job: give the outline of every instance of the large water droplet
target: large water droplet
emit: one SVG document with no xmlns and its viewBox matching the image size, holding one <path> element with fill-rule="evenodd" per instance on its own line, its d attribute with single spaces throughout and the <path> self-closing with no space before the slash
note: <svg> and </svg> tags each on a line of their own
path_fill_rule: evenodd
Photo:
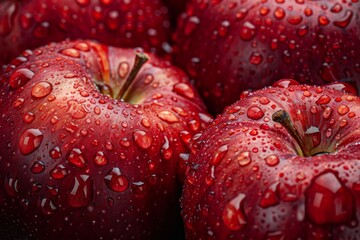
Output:
<svg viewBox="0 0 360 240">
<path fill-rule="evenodd" d="M 352 220 L 356 212 L 355 205 L 355 200 L 350 190 L 342 184 L 341 180 L 337 177 L 335 173 L 328 171 L 330 172 L 325 172 L 315 177 L 308 188 L 305 192 L 305 204 L 306 214 L 309 219 L 315 223 L 320 225 L 323 224 L 343 224 Z"/>
<path fill-rule="evenodd" d="M 34 72 L 28 69 L 24 68 L 19 68 L 21 69 L 16 70 L 10 77 L 9 83 L 12 88 L 18 88 L 24 85 L 33 78 L 34 74 Z"/>
<path fill-rule="evenodd" d="M 35 151 L 40 145 L 43 139 L 43 135 L 41 131 L 38 129 L 27 129 L 29 130 L 25 130 L 20 137 L 18 145 L 20 151 L 23 155 L 27 155 Z"/>
<path fill-rule="evenodd" d="M 55 166 L 50 172 L 51 177 L 55 179 L 61 179 L 65 178 L 68 174 L 68 170 L 61 164 L 59 164 Z"/>
<path fill-rule="evenodd" d="M 133 133 L 133 138 L 136 144 L 140 147 L 144 149 L 148 149 L 152 144 L 153 139 L 152 139 L 151 135 L 144 131 L 140 130 L 135 130 Z"/>
<path fill-rule="evenodd" d="M 75 58 L 79 58 L 80 56 L 80 52 L 77 50 L 73 48 L 67 48 L 69 49 L 64 49 L 60 51 L 60 53 L 66 56 Z"/>
<path fill-rule="evenodd" d="M 93 191 L 93 186 L 92 181 L 89 175 L 83 175 L 85 174 L 74 177 L 72 185 L 71 190 L 67 195 L 67 199 L 68 203 L 71 207 L 75 207 L 77 208 L 81 207 L 85 207 L 89 205 L 92 199 Z"/>
<path fill-rule="evenodd" d="M 161 152 L 165 160 L 169 160 L 172 156 L 173 155 L 173 151 L 171 147 L 170 146 L 168 138 L 165 135 L 164 140 L 165 138 L 165 142 L 162 147 Z"/>
<path fill-rule="evenodd" d="M 41 161 L 36 161 L 32 164 L 31 168 L 31 172 L 34 174 L 38 174 L 42 173 L 45 169 L 45 164 Z"/>
<path fill-rule="evenodd" d="M 178 83 L 174 85 L 173 91 L 184 97 L 188 98 L 189 99 L 193 99 L 195 95 L 194 90 L 193 91 L 192 87 L 185 83 Z"/>
<path fill-rule="evenodd" d="M 279 199 L 278 192 L 277 194 L 279 183 L 280 182 L 276 182 L 267 187 L 267 188 L 264 192 L 261 198 L 259 205 L 264 208 L 265 208 L 276 205 L 280 202 Z"/>
<path fill-rule="evenodd" d="M 240 38 L 243 40 L 248 41 L 254 38 L 256 34 L 256 27 L 251 22 L 247 21 L 245 22 L 244 22 L 240 29 Z"/>
<path fill-rule="evenodd" d="M 72 149 L 67 159 L 70 163 L 77 167 L 82 168 L 86 166 L 86 160 L 81 150 L 77 148 L 73 148 L 75 149 Z"/>
<path fill-rule="evenodd" d="M 238 196 L 233 199 L 228 203 L 226 205 L 223 211 L 222 218 L 224 223 L 228 229 L 235 231 L 241 230 L 246 224 L 246 217 L 244 211 L 244 201 L 246 197 L 246 195 L 242 193 L 241 192 Z"/>
<path fill-rule="evenodd" d="M 266 157 L 265 160 L 265 161 L 267 165 L 272 167 L 278 165 L 280 160 L 279 159 L 276 155 L 270 155 Z"/>
<path fill-rule="evenodd" d="M 177 117 L 175 113 L 168 111 L 164 110 L 166 111 L 162 111 L 157 114 L 160 119 L 166 122 L 170 123 L 174 123 L 179 122 L 179 118 Z"/>
<path fill-rule="evenodd" d="M 246 166 L 251 163 L 252 159 L 251 160 L 250 152 L 248 151 L 244 151 L 242 152 L 236 156 L 235 160 L 236 160 L 241 167 L 242 167 Z"/>
<path fill-rule="evenodd" d="M 212 165 L 216 165 L 220 163 L 220 162 L 224 157 L 228 151 L 228 147 L 227 145 L 223 145 L 217 149 L 212 156 L 210 160 L 210 162 Z"/>
<path fill-rule="evenodd" d="M 264 113 L 261 108 L 260 108 L 256 106 L 254 106 L 250 107 L 247 111 L 247 116 L 250 118 L 254 120 L 258 120 L 262 118 L 264 115 Z"/>
<path fill-rule="evenodd" d="M 36 98 L 42 98 L 46 96 L 52 92 L 52 85 L 50 83 L 46 82 L 39 82 L 35 84 L 32 89 L 31 95 Z"/>
<path fill-rule="evenodd" d="M 89 111 L 83 104 L 81 104 L 76 100 L 70 100 L 67 102 L 68 106 L 67 112 L 75 119 L 81 119 L 85 117 Z"/>
<path fill-rule="evenodd" d="M 108 172 L 104 179 L 107 186 L 112 190 L 116 192 L 123 192 L 129 187 L 129 183 L 127 178 L 124 176 L 119 168 L 114 168 Z"/>
<path fill-rule="evenodd" d="M 41 208 L 41 212 L 45 215 L 50 215 L 54 214 L 57 209 L 57 208 L 53 202 L 49 199 L 47 198 L 43 198 L 40 203 Z"/>
</svg>

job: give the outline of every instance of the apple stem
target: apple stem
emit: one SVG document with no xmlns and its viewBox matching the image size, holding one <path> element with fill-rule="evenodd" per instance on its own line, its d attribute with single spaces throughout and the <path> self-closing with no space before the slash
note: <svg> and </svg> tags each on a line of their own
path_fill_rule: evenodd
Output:
<svg viewBox="0 0 360 240">
<path fill-rule="evenodd" d="M 297 142 L 299 144 L 302 151 L 299 155 L 308 156 L 310 156 L 310 153 L 304 141 L 301 137 L 299 133 L 295 127 L 287 111 L 283 110 L 278 110 L 280 111 L 275 112 L 272 116 L 273 121 L 280 123 L 290 134 Z"/>
<path fill-rule="evenodd" d="M 124 85 L 121 89 L 116 98 L 117 99 L 124 99 L 125 96 L 129 87 L 133 81 L 134 80 L 144 64 L 149 60 L 149 58 L 147 54 L 142 52 L 136 52 L 136 55 L 134 64 L 132 69 L 126 80 Z"/>
</svg>

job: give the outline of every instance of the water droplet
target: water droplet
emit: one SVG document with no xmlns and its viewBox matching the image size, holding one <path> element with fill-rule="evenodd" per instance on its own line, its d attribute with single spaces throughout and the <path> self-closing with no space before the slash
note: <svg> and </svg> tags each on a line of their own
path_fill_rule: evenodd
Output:
<svg viewBox="0 0 360 240">
<path fill-rule="evenodd" d="M 329 20 L 326 16 L 322 15 L 320 15 L 318 19 L 319 24 L 323 26 L 324 26 L 329 24 Z"/>
<path fill-rule="evenodd" d="M 60 148 L 57 146 L 54 147 L 50 150 L 49 154 L 52 159 L 57 159 L 61 157 L 62 156 Z"/>
<path fill-rule="evenodd" d="M 37 174 L 42 173 L 45 169 L 45 164 L 41 161 L 35 161 L 31 167 L 31 171 L 33 174 Z"/>
<path fill-rule="evenodd" d="M 235 160 L 236 160 L 241 167 L 242 167 L 246 166 L 251 163 L 252 159 L 251 160 L 250 152 L 248 151 L 244 151 L 242 152 L 236 156 Z"/>
<path fill-rule="evenodd" d="M 34 74 L 34 72 L 28 69 L 24 68 L 19 68 L 21 69 L 16 70 L 10 77 L 9 83 L 11 87 L 15 89 L 25 85 L 25 84 L 33 78 Z"/>
<path fill-rule="evenodd" d="M 193 88 L 189 85 L 185 83 L 178 83 L 174 85 L 173 91 L 184 97 L 188 98 L 189 99 L 193 99 L 195 95 Z"/>
<path fill-rule="evenodd" d="M 39 82 L 35 84 L 32 89 L 31 95 L 36 98 L 42 98 L 48 95 L 52 92 L 52 85 L 50 83 L 46 82 Z"/>
<path fill-rule="evenodd" d="M 186 35 L 190 35 L 196 28 L 200 23 L 200 19 L 199 18 L 195 16 L 190 16 L 192 17 L 189 17 L 184 29 L 184 34 Z"/>
<path fill-rule="evenodd" d="M 68 175 L 68 170 L 61 164 L 59 164 L 55 166 L 50 172 L 51 177 L 58 180 L 58 179 L 62 179 Z"/>
<path fill-rule="evenodd" d="M 130 68 L 130 66 L 128 62 L 123 62 L 119 64 L 118 69 L 118 73 L 119 77 L 123 79 L 128 75 Z"/>
<path fill-rule="evenodd" d="M 85 117 L 89 111 L 87 109 L 83 104 L 81 104 L 76 100 L 70 100 L 67 102 L 68 106 L 67 112 L 75 119 L 81 119 Z"/>
<path fill-rule="evenodd" d="M 141 198 L 145 196 L 146 192 L 146 186 L 144 182 L 138 181 L 140 182 L 133 182 L 131 186 L 132 189 L 135 194 L 136 197 Z"/>
<path fill-rule="evenodd" d="M 226 21 L 222 21 L 221 24 L 218 29 L 219 36 L 222 36 L 223 37 L 227 35 L 229 30 L 230 24 L 230 22 L 225 20 Z"/>
<path fill-rule="evenodd" d="M 61 54 L 66 56 L 76 58 L 80 58 L 80 52 L 77 50 L 73 48 L 67 48 L 69 49 L 64 49 L 60 51 Z"/>
<path fill-rule="evenodd" d="M 348 113 L 350 109 L 349 108 L 348 106 L 344 105 L 340 105 L 337 110 L 340 115 L 344 115 Z"/>
<path fill-rule="evenodd" d="M 162 147 L 161 152 L 165 160 L 169 160 L 172 156 L 173 155 L 173 151 L 170 147 L 169 141 L 167 137 L 165 136 L 164 138 L 165 142 Z"/>
<path fill-rule="evenodd" d="M 266 208 L 279 204 L 280 201 L 278 196 L 278 192 L 279 182 L 274 182 L 269 186 L 267 187 L 262 196 L 259 204 L 261 207 Z"/>
<path fill-rule="evenodd" d="M 70 163 L 79 168 L 82 168 L 86 166 L 86 160 L 84 156 L 83 155 L 81 150 L 77 148 L 73 148 L 75 149 L 72 149 L 67 159 Z"/>
<path fill-rule="evenodd" d="M 276 18 L 280 20 L 284 18 L 285 17 L 285 13 L 284 9 L 283 9 L 279 7 L 274 11 L 274 13 L 275 18 Z"/>
<path fill-rule="evenodd" d="M 327 95 L 323 95 L 321 96 L 320 96 L 318 100 L 317 99 L 316 104 L 320 105 L 324 104 L 328 104 L 331 100 L 331 98 Z"/>
<path fill-rule="evenodd" d="M 336 3 L 332 6 L 331 11 L 332 12 L 337 13 L 341 12 L 343 8 L 341 4 L 340 3 Z"/>
<path fill-rule="evenodd" d="M 272 167 L 278 165 L 280 160 L 279 159 L 276 155 L 270 155 L 266 157 L 265 160 L 265 161 L 267 165 Z"/>
<path fill-rule="evenodd" d="M 241 192 L 238 196 L 233 199 L 228 203 L 226 205 L 223 211 L 222 218 L 224 223 L 228 229 L 235 231 L 241 230 L 246 224 L 246 217 L 243 209 L 244 207 L 244 201 L 246 197 L 246 195 L 242 193 Z"/>
<path fill-rule="evenodd" d="M 353 16 L 353 12 L 351 10 L 347 10 L 345 13 L 345 15 L 340 19 L 333 22 L 334 25 L 341 28 L 345 28 L 349 25 L 351 21 Z"/>
<path fill-rule="evenodd" d="M 90 47 L 87 43 L 83 42 L 79 42 L 75 44 L 74 47 L 76 49 L 84 52 L 88 52 L 90 49 Z"/>
<path fill-rule="evenodd" d="M 100 152 L 97 152 L 93 160 L 95 164 L 99 166 L 103 166 L 107 164 L 108 163 L 108 159 L 102 151 L 98 151 Z"/>
<path fill-rule="evenodd" d="M 212 165 L 216 165 L 223 159 L 226 154 L 228 150 L 228 146 L 227 145 L 223 145 L 217 149 L 212 156 L 210 160 L 210 162 Z"/>
<path fill-rule="evenodd" d="M 119 28 L 119 12 L 117 11 L 110 11 L 108 14 L 108 16 L 106 20 L 106 26 L 111 30 L 115 30 Z"/>
<path fill-rule="evenodd" d="M 5 177 L 4 186 L 7 193 L 12 197 L 16 197 L 18 193 L 18 180 L 17 178 L 9 177 Z"/>
<path fill-rule="evenodd" d="M 249 62 L 254 65 L 258 65 L 262 63 L 263 59 L 263 57 L 260 53 L 256 52 L 253 52 L 255 53 L 252 53 L 249 59 Z"/>
<path fill-rule="evenodd" d="M 328 119 L 332 114 L 333 111 L 331 107 L 326 107 L 323 111 L 323 113 L 322 114 L 324 119 Z"/>
<path fill-rule="evenodd" d="M 20 137 L 18 145 L 20 151 L 23 155 L 27 155 L 35 151 L 40 145 L 43 139 L 43 135 L 41 131 L 38 129 L 27 129 L 29 130 L 25 130 Z"/>
<path fill-rule="evenodd" d="M 13 26 L 14 22 L 15 13 L 17 10 L 17 6 L 15 2 L 4 2 L 2 5 L 2 12 L 0 18 L 0 36 L 4 37 L 8 35 L 15 26 Z"/>
<path fill-rule="evenodd" d="M 43 198 L 41 201 L 40 205 L 41 207 L 41 212 L 45 215 L 50 215 L 54 214 L 57 209 L 57 208 L 51 200 L 47 198 Z"/>
<path fill-rule="evenodd" d="M 144 131 L 140 130 L 135 130 L 133 133 L 133 138 L 136 144 L 140 147 L 144 149 L 148 149 L 152 144 L 153 139 L 152 139 L 151 135 Z"/>
<path fill-rule="evenodd" d="M 315 177 L 308 188 L 305 192 L 305 208 L 307 217 L 317 224 L 343 224 L 352 220 L 356 211 L 355 208 L 355 201 L 350 189 L 343 185 L 340 179 L 336 176 L 335 172 L 327 171 Z"/>
<path fill-rule="evenodd" d="M 23 117 L 23 121 L 26 123 L 30 123 L 35 119 L 35 115 L 31 112 L 28 112 L 24 114 Z"/>
<path fill-rule="evenodd" d="M 113 169 L 109 171 L 105 177 L 105 182 L 108 187 L 112 190 L 116 192 L 123 192 L 129 187 L 129 183 L 127 178 L 122 174 L 120 169 L 118 168 L 113 168 Z"/>
<path fill-rule="evenodd" d="M 179 118 L 177 117 L 175 113 L 168 111 L 162 111 L 158 113 L 157 116 L 162 120 L 169 123 L 174 123 L 179 122 Z"/>
<path fill-rule="evenodd" d="M 261 108 L 260 108 L 256 106 L 254 106 L 250 107 L 247 111 L 247 116 L 250 118 L 254 120 L 258 120 L 262 118 L 264 115 L 264 113 Z"/>
<path fill-rule="evenodd" d="M 93 191 L 93 186 L 92 181 L 89 175 L 83 175 L 85 174 L 74 177 L 72 185 L 71 190 L 67 195 L 67 201 L 70 206 L 76 208 L 85 207 L 89 205 L 92 199 Z"/>
<path fill-rule="evenodd" d="M 245 22 L 244 22 L 240 29 L 240 38 L 245 41 L 248 41 L 254 38 L 256 34 L 256 27 L 251 22 L 247 21 Z"/>
<path fill-rule="evenodd" d="M 294 16 L 289 16 L 287 19 L 288 22 L 293 25 L 297 25 L 301 23 L 303 19 L 300 15 L 292 15 Z"/>
</svg>

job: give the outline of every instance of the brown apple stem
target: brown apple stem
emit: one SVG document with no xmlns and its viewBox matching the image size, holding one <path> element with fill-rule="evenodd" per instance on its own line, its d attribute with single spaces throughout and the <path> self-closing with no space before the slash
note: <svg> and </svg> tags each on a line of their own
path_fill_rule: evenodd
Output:
<svg viewBox="0 0 360 240">
<path fill-rule="evenodd" d="M 295 127 L 287 111 L 283 110 L 278 110 L 280 111 L 275 112 L 272 116 L 273 121 L 280 123 L 290 134 L 297 142 L 301 148 L 302 152 L 302 155 L 306 156 L 310 156 L 309 151 L 304 141 L 301 137 L 299 133 Z"/>
<path fill-rule="evenodd" d="M 128 89 L 139 72 L 144 64 L 149 60 L 149 58 L 147 54 L 141 52 L 137 52 L 136 55 L 135 61 L 132 69 L 126 80 L 124 85 L 121 89 L 116 98 L 117 99 L 124 99 L 125 96 Z"/>
</svg>

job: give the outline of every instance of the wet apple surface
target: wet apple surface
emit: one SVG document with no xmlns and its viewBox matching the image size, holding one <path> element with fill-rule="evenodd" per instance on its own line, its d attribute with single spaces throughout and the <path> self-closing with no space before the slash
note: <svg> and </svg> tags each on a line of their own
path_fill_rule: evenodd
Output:
<svg viewBox="0 0 360 240">
<path fill-rule="evenodd" d="M 59 42 L 67 38 L 74 39 L 92 39 L 108 45 L 124 47 L 141 47 L 147 51 L 161 53 L 165 52 L 163 47 L 169 45 L 167 44 L 170 34 L 170 24 L 166 7 L 158 0 L 147 1 L 141 0 L 124 1 L 122 0 L 64 0 L 60 1 L 54 0 L 27 0 L 23 1 L 5 0 L 0 3 L 0 54 L 0 65 L 4 64 L 8 64 L 11 59 L 17 56 L 26 49 L 32 49 L 53 42 Z"/>
<path fill-rule="evenodd" d="M 358 221 L 360 214 L 359 206 L 360 202 L 359 181 L 360 159 L 359 150 L 360 124 L 359 119 L 360 99 L 354 95 L 328 87 L 322 87 L 294 84 L 294 81 L 285 80 L 272 87 L 250 93 L 241 100 L 230 106 L 201 134 L 196 135 L 193 140 L 187 175 L 182 200 L 182 213 L 186 227 L 187 239 L 346 239 L 355 239 L 360 233 L 360 227 Z"/>
<path fill-rule="evenodd" d="M 214 1 L 210 0 L 198 1 L 189 1 L 186 12 L 181 15 L 178 27 L 174 37 L 175 43 L 175 63 L 185 69 L 195 84 L 211 112 L 216 113 L 221 113 L 224 107 L 237 101 L 241 92 L 248 89 L 254 90 L 268 86 L 282 78 L 293 78 L 303 83 L 320 85 L 328 82 L 340 81 L 357 84 L 360 77 L 359 71 L 360 61 L 359 57 L 360 34 L 359 1 L 321 0 L 317 1 L 309 0 L 250 0 L 238 1 L 228 0 Z"/>
<path fill-rule="evenodd" d="M 85 239 L 140 239 L 149 238 L 166 239 L 168 233 L 182 226 L 177 223 L 179 189 L 189 152 L 187 145 L 190 137 L 205 127 L 211 119 L 205 112 L 204 106 L 185 74 L 178 69 L 150 54 L 150 60 L 144 64 L 147 55 L 132 50 L 109 47 L 90 41 L 65 41 L 36 49 L 32 51 L 28 50 L 10 63 L 0 76 L 0 142 L 0 197 L 0 235 L 5 238 L 11 228 L 24 233 L 26 237 L 38 239 Z M 130 77 L 134 81 L 127 87 L 123 87 Z"/>
</svg>

